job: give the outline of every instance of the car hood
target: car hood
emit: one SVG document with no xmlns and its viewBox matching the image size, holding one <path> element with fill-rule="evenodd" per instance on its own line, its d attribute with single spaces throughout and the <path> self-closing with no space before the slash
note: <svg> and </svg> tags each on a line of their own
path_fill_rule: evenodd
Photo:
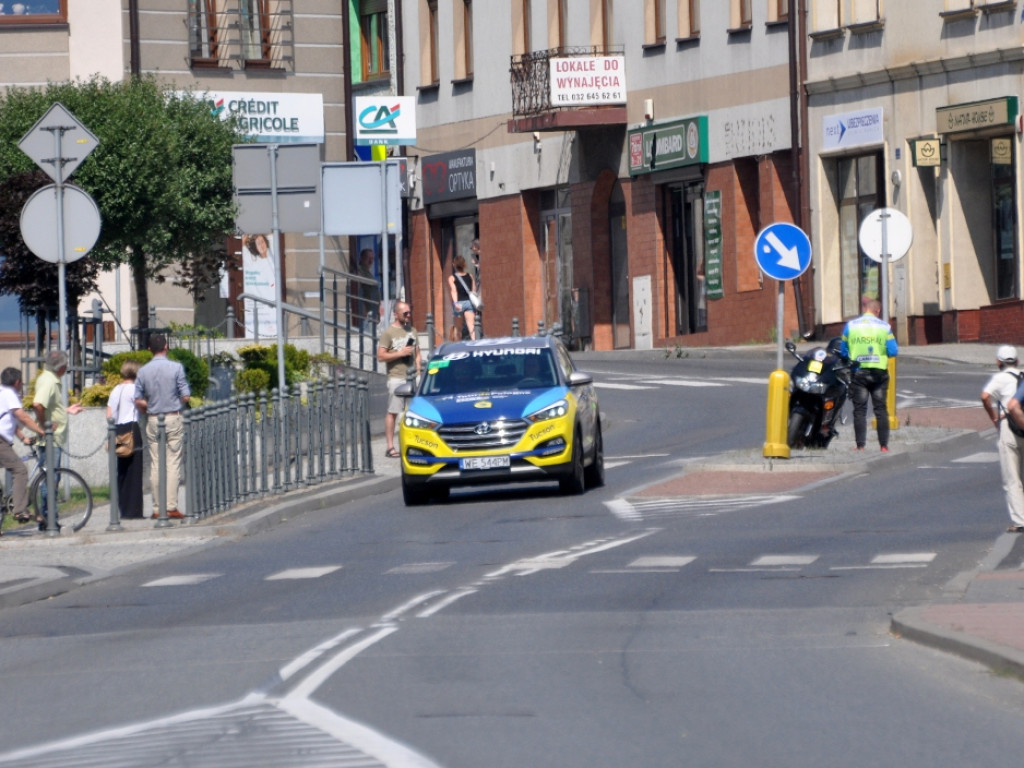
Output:
<svg viewBox="0 0 1024 768">
<path fill-rule="evenodd" d="M 410 402 L 409 409 L 424 418 L 447 424 L 479 421 L 483 420 L 518 419 L 550 405 L 567 396 L 569 388 L 563 387 L 540 389 L 509 389 L 434 396 L 417 396 Z"/>
</svg>

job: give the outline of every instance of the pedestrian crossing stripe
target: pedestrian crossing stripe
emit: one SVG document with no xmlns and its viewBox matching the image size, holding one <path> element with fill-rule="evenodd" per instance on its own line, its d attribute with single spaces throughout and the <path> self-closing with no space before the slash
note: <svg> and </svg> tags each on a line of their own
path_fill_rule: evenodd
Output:
<svg viewBox="0 0 1024 768">
<path fill-rule="evenodd" d="M 979 452 L 953 460 L 953 463 L 994 463 L 999 461 L 999 457 L 998 452 Z"/>
<path fill-rule="evenodd" d="M 341 569 L 342 565 L 334 565 L 330 566 L 310 567 L 287 569 L 266 577 L 264 581 L 283 580 L 316 579 L 329 574 Z"/>
<path fill-rule="evenodd" d="M 142 587 L 190 586 L 195 585 L 217 578 L 224 574 L 205 574 L 197 573 L 195 574 L 183 574 L 165 577 L 143 584 Z"/>
<path fill-rule="evenodd" d="M 673 518 L 710 516 L 753 508 L 798 499 L 800 496 L 783 494 L 754 494 L 739 496 L 728 496 L 724 495 L 691 497 L 615 499 L 603 502 L 609 512 L 618 518 L 629 522 L 659 518 Z"/>
</svg>

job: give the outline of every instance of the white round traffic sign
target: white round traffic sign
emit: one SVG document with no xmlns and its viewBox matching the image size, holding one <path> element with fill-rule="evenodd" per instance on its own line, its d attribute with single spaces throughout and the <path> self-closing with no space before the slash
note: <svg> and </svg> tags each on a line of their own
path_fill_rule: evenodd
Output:
<svg viewBox="0 0 1024 768">
<path fill-rule="evenodd" d="M 38 189 L 26 202 L 20 216 L 21 233 L 26 245 L 36 256 L 50 263 L 59 263 L 61 258 L 57 216 L 57 185 L 51 184 Z M 73 185 L 65 184 L 63 188 L 63 259 L 64 263 L 74 262 L 88 254 L 95 244 L 100 234 L 101 220 L 99 208 L 91 196 L 83 190 Z"/>
<path fill-rule="evenodd" d="M 858 240 L 861 248 L 868 257 L 877 262 L 882 262 L 883 244 L 883 226 L 885 230 L 886 248 L 889 262 L 899 260 L 908 252 L 913 240 L 912 228 L 906 216 L 898 210 L 891 208 L 881 208 L 873 211 L 866 216 L 860 226 Z"/>
</svg>

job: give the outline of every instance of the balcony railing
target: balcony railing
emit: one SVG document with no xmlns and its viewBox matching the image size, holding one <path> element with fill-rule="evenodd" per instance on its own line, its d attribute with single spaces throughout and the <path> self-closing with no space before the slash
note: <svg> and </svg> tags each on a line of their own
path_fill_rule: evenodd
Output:
<svg viewBox="0 0 1024 768">
<path fill-rule="evenodd" d="M 620 46 L 610 47 L 589 46 L 585 47 L 565 47 L 527 53 L 511 57 L 511 79 L 513 103 L 512 107 L 513 117 L 531 116 L 558 109 L 573 109 L 560 105 L 552 105 L 550 97 L 550 60 L 554 58 L 589 57 L 611 55 L 621 55 L 624 49 Z"/>
</svg>

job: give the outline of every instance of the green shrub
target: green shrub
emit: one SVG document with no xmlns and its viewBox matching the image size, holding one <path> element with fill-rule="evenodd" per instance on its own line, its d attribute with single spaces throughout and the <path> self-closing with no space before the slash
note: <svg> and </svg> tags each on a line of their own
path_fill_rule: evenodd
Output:
<svg viewBox="0 0 1024 768">
<path fill-rule="evenodd" d="M 116 354 L 112 356 L 102 364 L 102 373 L 108 382 L 112 380 L 120 381 L 120 370 L 123 363 L 130 360 L 138 363 L 140 367 L 151 360 L 153 356 L 151 352 L 147 350 L 134 350 Z"/>
<path fill-rule="evenodd" d="M 248 393 L 256 394 L 271 389 L 271 372 L 262 367 L 248 367 L 238 373 L 235 378 L 235 390 L 240 395 Z"/>
<path fill-rule="evenodd" d="M 96 384 L 86 388 L 82 392 L 78 403 L 84 407 L 89 407 L 106 406 L 111 392 L 121 381 L 118 376 L 114 381 L 108 381 L 102 384 Z"/>
<path fill-rule="evenodd" d="M 168 350 L 167 357 L 184 365 L 186 377 L 192 396 L 201 399 L 205 397 L 209 384 L 209 366 L 200 358 L 193 353 L 183 348 L 177 348 Z"/>
</svg>

